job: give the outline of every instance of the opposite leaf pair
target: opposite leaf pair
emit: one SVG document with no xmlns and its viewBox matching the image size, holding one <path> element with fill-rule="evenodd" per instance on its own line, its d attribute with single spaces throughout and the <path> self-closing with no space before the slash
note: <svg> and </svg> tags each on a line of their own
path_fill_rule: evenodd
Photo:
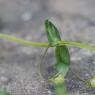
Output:
<svg viewBox="0 0 95 95">
<path fill-rule="evenodd" d="M 58 42 L 61 41 L 61 36 L 60 38 L 59 32 L 55 26 L 48 20 L 45 21 L 45 26 L 48 39 L 49 44 L 52 46 L 52 45 L 56 45 L 55 53 L 56 57 L 56 62 L 55 67 L 59 74 L 60 73 L 64 75 L 62 76 L 65 76 L 67 72 L 70 65 L 70 55 L 67 47 L 65 46 L 58 46 Z"/>
</svg>

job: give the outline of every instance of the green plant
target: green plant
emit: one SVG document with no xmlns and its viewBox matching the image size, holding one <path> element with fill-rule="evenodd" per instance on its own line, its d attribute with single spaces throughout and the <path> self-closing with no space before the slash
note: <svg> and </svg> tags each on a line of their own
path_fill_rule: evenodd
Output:
<svg viewBox="0 0 95 95">
<path fill-rule="evenodd" d="M 68 93 L 66 89 L 65 82 L 65 77 L 69 69 L 70 65 L 70 56 L 69 51 L 67 47 L 68 46 L 74 46 L 80 48 L 84 48 L 94 52 L 95 51 L 95 47 L 90 45 L 84 44 L 78 42 L 62 41 L 60 36 L 59 32 L 53 23 L 48 20 L 46 20 L 45 23 L 45 27 L 48 40 L 48 43 L 44 43 L 34 42 L 28 41 L 18 38 L 4 34 L 0 34 L 0 39 L 4 39 L 14 42 L 28 46 L 43 47 L 47 48 L 44 54 L 43 59 L 45 55 L 48 49 L 48 48 L 52 47 L 56 47 L 55 48 L 56 64 L 53 66 L 57 72 L 55 75 L 51 75 L 53 76 L 49 78 L 49 81 L 53 82 L 55 86 L 55 91 L 56 95 L 68 95 Z M 90 80 L 89 82 L 91 85 L 91 87 L 95 88 L 95 85 L 93 87 L 93 83 L 95 84 L 95 81 L 93 82 L 93 80 Z M 81 81 L 82 79 L 75 74 Z M 83 80 L 83 81 L 87 83 L 87 81 Z M 2 93 L 1 95 L 3 95 Z M 94 79 L 95 80 L 95 77 Z"/>
<path fill-rule="evenodd" d="M 0 89 L 0 95 L 12 95 L 4 89 Z"/>
<path fill-rule="evenodd" d="M 95 88 L 95 77 L 94 77 L 90 79 L 90 86 L 93 88 Z"/>
</svg>

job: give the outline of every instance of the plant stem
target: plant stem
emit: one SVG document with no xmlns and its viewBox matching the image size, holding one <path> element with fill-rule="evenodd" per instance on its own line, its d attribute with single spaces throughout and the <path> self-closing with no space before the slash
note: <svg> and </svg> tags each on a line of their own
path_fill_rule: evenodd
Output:
<svg viewBox="0 0 95 95">
<path fill-rule="evenodd" d="M 95 53 L 95 46 L 92 46 L 90 45 L 77 42 L 67 41 L 60 41 L 58 42 L 60 46 L 62 45 L 71 46 L 75 46 L 75 47 L 89 49 L 87 50 L 94 51 Z"/>
<path fill-rule="evenodd" d="M 41 69 L 42 71 L 41 67 L 41 63 L 42 64 L 46 54 L 47 54 L 47 52 L 49 48 L 49 45 L 45 50 L 43 55 L 42 56 L 41 60 L 38 67 L 40 71 L 40 75 L 43 79 L 43 76 L 41 74 Z"/>
<path fill-rule="evenodd" d="M 19 38 L 14 37 L 6 34 L 0 34 L 0 39 L 4 39 L 12 42 L 16 42 L 16 43 L 28 46 L 43 47 L 46 47 L 50 44 L 46 43 L 34 42 L 29 41 Z"/>
<path fill-rule="evenodd" d="M 85 83 L 86 84 L 86 88 L 87 88 L 91 87 L 89 85 L 89 79 L 87 80 L 83 79 L 71 69 L 70 70 L 75 76 L 77 78 L 81 81 Z"/>
<path fill-rule="evenodd" d="M 28 46 L 41 47 L 48 47 L 49 45 L 49 43 L 42 42 L 44 43 L 38 42 L 33 42 L 29 41 L 19 38 L 14 37 L 6 34 L 0 34 L 0 39 L 4 39 L 12 42 L 16 42 L 16 43 Z M 95 46 L 90 46 L 90 45 L 77 42 L 67 41 L 58 41 L 58 45 L 61 46 L 65 46 L 63 45 L 70 46 L 74 46 L 75 47 L 89 49 L 87 50 L 94 51 L 95 53 Z M 49 46 L 52 47 L 56 47 L 54 46 Z"/>
<path fill-rule="evenodd" d="M 85 82 L 87 82 L 83 79 L 71 69 L 70 70 L 80 81 Z"/>
</svg>

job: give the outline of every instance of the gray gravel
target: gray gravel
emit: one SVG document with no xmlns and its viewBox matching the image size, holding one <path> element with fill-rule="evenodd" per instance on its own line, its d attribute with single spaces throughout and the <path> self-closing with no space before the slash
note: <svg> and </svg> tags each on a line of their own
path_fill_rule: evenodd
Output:
<svg viewBox="0 0 95 95">
<path fill-rule="evenodd" d="M 94 45 L 95 43 L 94 38 L 95 40 L 95 0 L 46 0 L 0 0 L 0 33 L 4 33 L 32 41 L 43 42 L 47 41 L 46 35 L 44 32 L 44 20 L 48 18 L 53 22 L 54 22 L 60 31 L 62 39 L 66 40 L 75 41 L 86 43 Z M 42 65 L 43 70 L 42 70 L 40 74 L 39 66 L 40 60 L 43 53 L 43 49 L 39 48 L 30 47 L 26 47 L 18 44 L 9 42 L 5 40 L 0 40 L 0 88 L 4 88 L 6 89 L 14 95 L 54 95 L 54 93 L 51 86 L 47 83 L 46 78 L 44 75 L 44 79 L 39 75 L 42 74 L 46 75 L 48 74 L 45 68 L 46 68 L 52 64 L 50 63 L 54 64 L 55 62 L 53 51 L 52 49 L 49 50 L 45 60 L 44 61 Z M 95 53 L 91 52 L 88 51 L 88 50 L 71 47 L 69 50 L 70 50 L 71 58 L 71 69 L 84 79 L 86 79 L 91 78 L 92 75 L 95 76 Z M 66 75 L 66 80 L 67 86 L 69 93 L 69 95 L 95 95 L 95 89 L 87 89 L 83 82 L 79 81 L 69 70 L 67 77 Z"/>
</svg>

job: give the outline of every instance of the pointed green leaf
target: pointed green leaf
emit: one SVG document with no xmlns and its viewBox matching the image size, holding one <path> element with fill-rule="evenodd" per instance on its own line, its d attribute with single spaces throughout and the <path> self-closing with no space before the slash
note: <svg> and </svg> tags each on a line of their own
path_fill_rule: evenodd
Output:
<svg viewBox="0 0 95 95">
<path fill-rule="evenodd" d="M 65 64 L 70 64 L 70 56 L 68 48 L 65 46 L 57 46 L 55 51 L 56 55 L 57 62 L 61 62 Z"/>
<path fill-rule="evenodd" d="M 61 40 L 59 32 L 53 23 L 48 20 L 46 20 L 45 23 L 45 27 L 48 39 L 49 43 L 52 45 L 56 45 L 58 41 L 60 41 Z"/>
<path fill-rule="evenodd" d="M 55 68 L 59 74 L 60 73 L 64 75 L 62 76 L 65 76 L 69 69 L 70 65 L 70 55 L 67 47 L 65 46 L 57 46 L 55 51 L 56 55 L 57 64 L 56 62 L 55 67 Z"/>
</svg>

